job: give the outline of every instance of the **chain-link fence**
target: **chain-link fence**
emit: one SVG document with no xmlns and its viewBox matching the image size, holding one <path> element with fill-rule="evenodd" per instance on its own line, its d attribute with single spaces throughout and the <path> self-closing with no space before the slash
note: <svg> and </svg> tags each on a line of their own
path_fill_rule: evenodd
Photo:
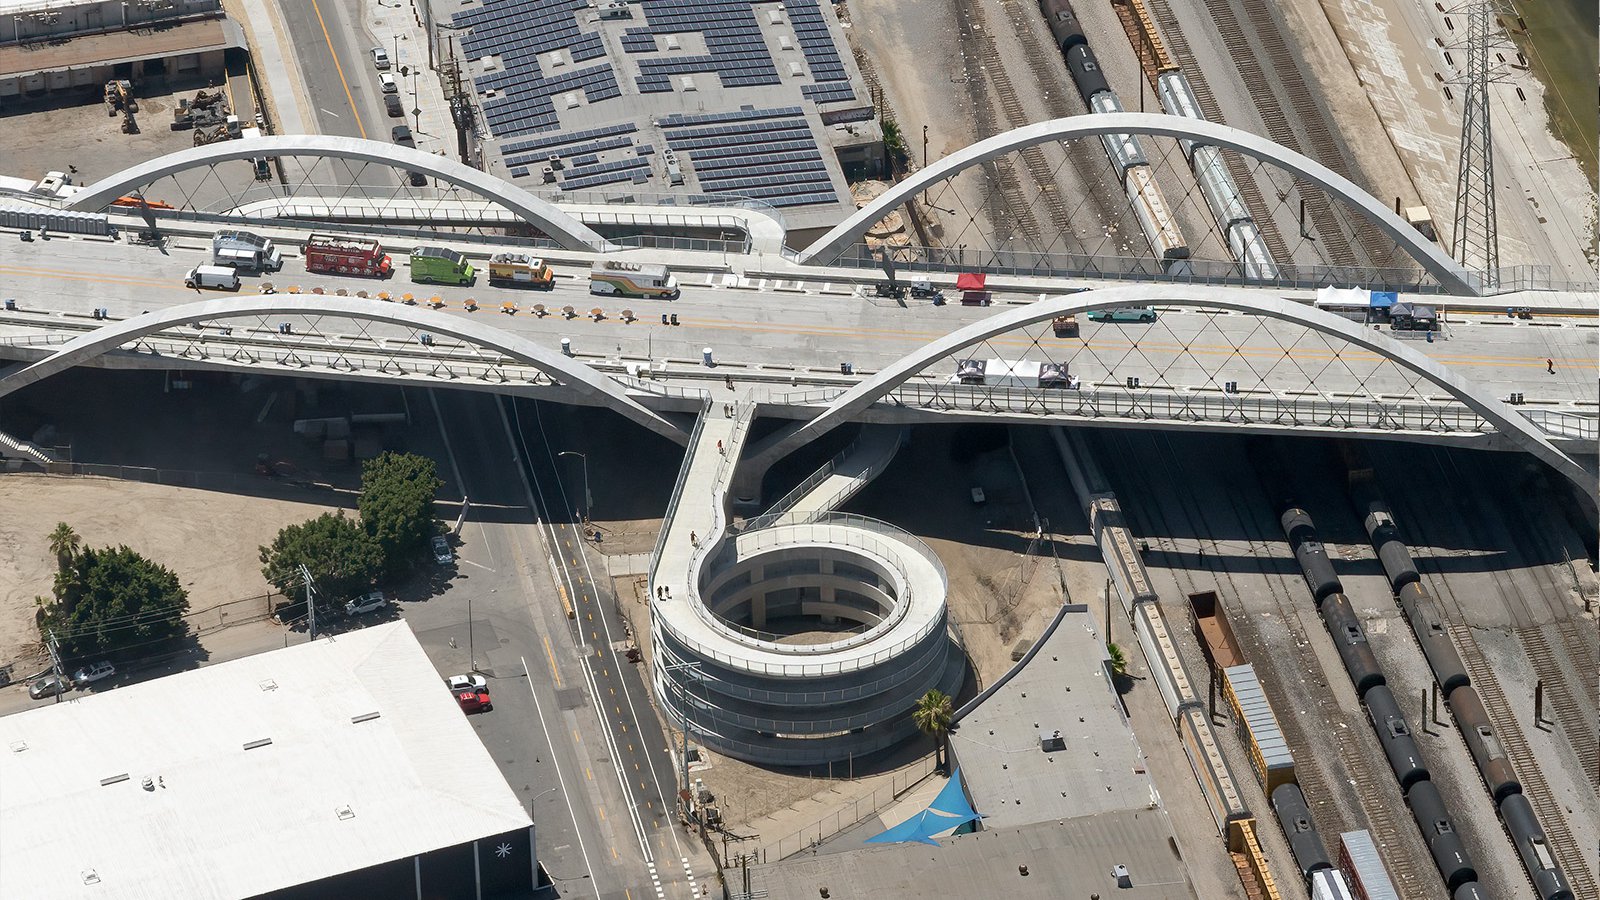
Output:
<svg viewBox="0 0 1600 900">
<path fill-rule="evenodd" d="M 773 841 L 761 841 L 755 854 L 763 862 L 776 861 L 806 850 L 860 823 L 888 805 L 933 774 L 935 770 L 935 759 L 929 756 L 908 767 L 893 774 L 888 783 L 879 786 L 866 795 L 846 802 L 832 813 L 807 826 Z"/>
</svg>

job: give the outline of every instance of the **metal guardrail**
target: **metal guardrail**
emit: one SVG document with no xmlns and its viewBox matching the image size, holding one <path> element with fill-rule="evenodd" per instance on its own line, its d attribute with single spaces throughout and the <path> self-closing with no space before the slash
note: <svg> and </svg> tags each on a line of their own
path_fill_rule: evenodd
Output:
<svg viewBox="0 0 1600 900">
<path fill-rule="evenodd" d="M 692 465 L 699 438 L 710 411 L 712 403 L 708 396 L 689 436 L 684 460 L 680 467 L 663 519 L 663 523 L 651 555 L 650 582 L 653 587 L 656 580 L 656 571 L 671 523 L 675 515 L 682 497 L 683 488 Z"/>
</svg>

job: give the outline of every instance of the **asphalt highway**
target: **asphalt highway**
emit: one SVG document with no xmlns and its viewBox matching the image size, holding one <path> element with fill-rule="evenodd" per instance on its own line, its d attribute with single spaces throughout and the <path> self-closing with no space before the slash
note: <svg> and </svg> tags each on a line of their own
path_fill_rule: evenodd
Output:
<svg viewBox="0 0 1600 900">
<path fill-rule="evenodd" d="M 719 276 L 683 272 L 683 297 L 672 302 L 591 297 L 585 270 L 558 266 L 558 287 L 549 293 L 489 287 L 452 288 L 410 284 L 403 255 L 396 255 L 397 275 L 385 281 L 306 274 L 299 259 L 289 258 L 284 271 L 264 278 L 247 277 L 241 300 L 269 280 L 282 291 L 292 287 L 413 294 L 422 302 L 437 294 L 445 303 L 438 316 L 476 316 L 510 332 L 534 338 L 554 347 L 568 337 L 577 356 L 650 361 L 671 360 L 692 376 L 708 346 L 724 374 L 760 370 L 768 379 L 839 372 L 840 363 L 852 363 L 859 373 L 874 371 L 945 333 L 1032 298 L 999 296 L 994 307 L 941 306 L 821 293 L 814 284 L 802 290 L 733 289 Z M 1417 379 L 1367 353 L 1337 346 L 1299 326 L 1238 314 L 1163 307 L 1154 325 L 1081 323 L 1084 342 L 1055 340 L 1044 325 L 990 339 L 962 356 L 1067 362 L 1088 382 L 1138 376 L 1148 385 L 1163 377 L 1176 386 L 1233 380 L 1286 392 L 1366 390 L 1400 396 L 1413 395 Z M 105 307 L 114 319 L 217 295 L 182 288 L 182 273 L 208 259 L 199 239 L 177 238 L 164 250 L 118 243 L 57 238 L 18 246 L 0 262 L 6 297 L 14 297 L 26 313 L 87 313 Z M 1482 314 L 1453 314 L 1449 339 L 1429 343 L 1415 339 L 1408 344 L 1497 396 L 1521 391 L 1530 403 L 1593 414 L 1597 325 L 1594 317 L 1543 317 L 1528 323 Z M 406 328 L 364 325 L 368 334 L 408 337 Z M 929 373 L 940 381 L 954 370 L 949 359 Z M 15 333 L 8 325 L 24 318 L 0 317 L 0 335 Z M 463 301 L 470 296 L 480 305 L 476 313 L 464 312 Z M 679 326 L 661 325 L 661 314 L 677 315 Z M 352 327 L 322 324 L 326 331 L 350 334 Z M 519 308 L 513 316 L 497 312 L 508 301 Z M 533 304 L 544 304 L 552 314 L 532 316 Z M 606 314 L 597 322 L 586 315 L 596 307 Z M 638 321 L 624 322 L 623 308 L 632 309 Z M 570 320 L 558 312 L 566 305 L 575 311 Z"/>
</svg>

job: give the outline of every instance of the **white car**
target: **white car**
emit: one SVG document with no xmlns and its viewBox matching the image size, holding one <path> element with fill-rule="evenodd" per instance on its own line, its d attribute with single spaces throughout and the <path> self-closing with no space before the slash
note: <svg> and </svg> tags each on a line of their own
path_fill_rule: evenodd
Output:
<svg viewBox="0 0 1600 900">
<path fill-rule="evenodd" d="M 463 692 L 475 692 L 487 689 L 487 681 L 484 676 L 474 673 L 448 676 L 446 682 L 452 694 L 459 694 Z"/>
<path fill-rule="evenodd" d="M 101 661 L 78 669 L 72 675 L 72 682 L 77 687 L 82 688 L 94 682 L 113 676 L 116 670 L 113 664 L 108 661 Z"/>
<path fill-rule="evenodd" d="M 383 94 L 394 94 L 398 92 L 398 84 L 395 76 L 386 72 L 379 75 L 379 81 Z"/>
<path fill-rule="evenodd" d="M 348 601 L 345 606 L 345 610 L 348 615 L 358 615 L 373 612 L 383 608 L 387 605 L 387 600 L 381 591 L 373 591 Z"/>
<path fill-rule="evenodd" d="M 391 62 L 387 50 L 381 47 L 375 47 L 370 50 L 374 65 L 377 70 L 388 70 L 391 66 Z"/>
</svg>

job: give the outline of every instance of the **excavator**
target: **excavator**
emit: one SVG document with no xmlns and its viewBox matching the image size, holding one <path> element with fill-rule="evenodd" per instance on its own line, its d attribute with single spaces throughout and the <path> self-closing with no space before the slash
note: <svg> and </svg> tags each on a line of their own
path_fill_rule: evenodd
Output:
<svg viewBox="0 0 1600 900">
<path fill-rule="evenodd" d="M 114 116 L 120 111 L 123 116 L 121 131 L 127 134 L 140 133 L 135 117 L 138 107 L 137 100 L 131 95 L 131 82 L 127 80 L 112 80 L 105 83 L 104 99 L 108 112 L 108 116 Z"/>
</svg>

